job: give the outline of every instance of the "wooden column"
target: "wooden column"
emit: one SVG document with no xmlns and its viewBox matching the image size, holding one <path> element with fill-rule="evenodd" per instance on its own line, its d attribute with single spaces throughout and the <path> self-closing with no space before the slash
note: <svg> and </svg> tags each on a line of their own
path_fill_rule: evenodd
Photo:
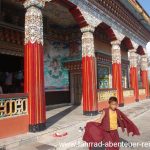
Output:
<svg viewBox="0 0 150 150">
<path fill-rule="evenodd" d="M 148 62 L 147 55 L 142 55 L 141 58 L 141 77 L 143 89 L 144 87 L 146 91 L 146 96 L 148 99 L 150 95 L 149 94 L 149 88 L 148 73 Z"/>
<path fill-rule="evenodd" d="M 37 5 L 36 1 L 27 1 L 24 5 L 27 9 L 27 11 L 25 17 L 25 39 L 24 60 L 24 75 L 25 79 L 24 81 L 25 83 L 24 92 L 29 94 L 28 102 L 29 122 L 29 131 L 31 132 L 35 132 L 44 130 L 46 127 L 46 115 L 45 102 L 44 81 L 44 71 L 43 50 L 43 20 L 41 10 L 42 5 Z"/>
<path fill-rule="evenodd" d="M 82 33 L 82 81 L 83 79 L 82 83 L 83 99 L 83 114 L 86 115 L 95 115 L 98 113 L 98 109 L 97 92 L 97 88 L 96 83 L 97 85 L 96 74 L 96 62 L 94 46 L 94 38 L 93 36 L 94 28 L 90 26 L 87 26 L 81 29 Z"/>
<path fill-rule="evenodd" d="M 111 42 L 112 48 L 112 87 L 117 90 L 117 96 L 119 104 L 119 106 L 123 106 L 124 105 L 123 96 L 122 81 L 122 74 L 121 59 L 121 53 L 120 46 L 121 42 L 118 40 L 114 41 Z"/>
<path fill-rule="evenodd" d="M 129 50 L 129 54 L 130 66 L 130 87 L 134 89 L 134 94 L 136 99 L 135 100 L 135 101 L 139 101 L 139 94 L 138 81 L 138 77 L 137 62 L 137 56 L 136 51 L 134 48 L 133 50 Z"/>
</svg>

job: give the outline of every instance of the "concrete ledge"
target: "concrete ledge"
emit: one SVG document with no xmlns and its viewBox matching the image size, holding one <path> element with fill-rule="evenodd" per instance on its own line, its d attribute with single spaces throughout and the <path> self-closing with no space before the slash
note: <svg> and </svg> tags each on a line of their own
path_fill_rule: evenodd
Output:
<svg viewBox="0 0 150 150">
<path fill-rule="evenodd" d="M 28 115 L 24 115 L 20 116 L 12 117 L 1 119 L 0 120 L 0 139 L 3 138 L 4 138 L 17 135 L 20 134 L 26 133 L 28 132 L 28 128 L 29 120 Z"/>
</svg>

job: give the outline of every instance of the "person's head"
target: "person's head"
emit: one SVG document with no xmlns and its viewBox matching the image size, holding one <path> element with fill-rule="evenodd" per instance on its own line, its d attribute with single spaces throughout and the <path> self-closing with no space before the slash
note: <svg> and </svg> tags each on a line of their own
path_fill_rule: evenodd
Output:
<svg viewBox="0 0 150 150">
<path fill-rule="evenodd" d="M 113 110 L 115 110 L 118 106 L 118 101 L 116 97 L 110 97 L 108 103 L 109 103 L 109 107 Z"/>
</svg>

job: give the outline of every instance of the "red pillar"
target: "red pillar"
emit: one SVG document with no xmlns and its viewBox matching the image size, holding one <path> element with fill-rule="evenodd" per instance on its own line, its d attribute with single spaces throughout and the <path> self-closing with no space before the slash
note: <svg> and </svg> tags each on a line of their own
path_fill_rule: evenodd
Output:
<svg viewBox="0 0 150 150">
<path fill-rule="evenodd" d="M 97 88 L 96 71 L 96 61 L 94 49 L 94 38 L 93 36 L 94 28 L 90 26 L 88 26 L 81 29 L 81 30 L 83 34 L 82 37 L 82 79 L 83 103 L 83 114 L 86 115 L 95 115 L 98 113 L 98 109 L 97 92 Z"/>
<path fill-rule="evenodd" d="M 29 122 L 29 131 L 32 132 L 41 131 L 45 129 L 46 127 L 46 115 L 45 102 L 44 81 L 44 70 L 43 49 L 43 27 L 42 14 L 40 9 L 36 7 L 32 6 L 27 9 L 27 10 L 25 18 L 25 39 L 24 60 L 24 71 L 25 81 L 24 79 L 25 84 L 24 91 L 29 94 L 28 101 Z"/>
<path fill-rule="evenodd" d="M 130 85 L 132 89 L 133 87 L 135 96 L 136 99 L 134 100 L 139 101 L 139 94 L 138 81 L 138 74 L 137 67 L 130 67 Z"/>
<path fill-rule="evenodd" d="M 129 51 L 130 53 L 130 59 L 129 57 L 130 61 L 130 84 L 131 88 L 133 88 L 134 89 L 135 101 L 139 101 L 139 94 L 138 81 L 138 77 L 137 62 L 137 56 L 136 52 L 135 54 L 136 50 L 131 50 Z"/>
<path fill-rule="evenodd" d="M 148 74 L 148 70 L 147 72 L 148 67 L 148 63 L 147 60 L 148 62 L 147 57 L 148 56 L 145 55 L 141 56 L 141 77 L 143 89 L 144 87 L 146 91 L 146 96 L 148 99 L 150 95 L 149 94 L 149 87 Z"/>
<path fill-rule="evenodd" d="M 141 74 L 142 84 L 143 88 L 145 88 L 146 92 L 146 97 L 149 98 L 149 86 L 148 75 L 148 71 L 147 70 L 143 70 L 142 72 L 141 70 Z"/>
<path fill-rule="evenodd" d="M 111 42 L 112 46 L 112 87 L 117 90 L 117 95 L 119 106 L 123 106 L 124 105 L 123 96 L 122 81 L 122 71 L 121 62 L 120 41 L 118 40 Z"/>
</svg>

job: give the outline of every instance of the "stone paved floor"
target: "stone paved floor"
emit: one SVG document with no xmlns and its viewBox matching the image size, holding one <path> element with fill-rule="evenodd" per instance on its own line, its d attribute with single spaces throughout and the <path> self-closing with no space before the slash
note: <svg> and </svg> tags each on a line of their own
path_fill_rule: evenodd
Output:
<svg viewBox="0 0 150 150">
<path fill-rule="evenodd" d="M 134 121 L 137 125 L 139 128 L 141 135 L 142 136 L 134 136 L 136 137 L 129 136 L 129 138 L 126 134 L 122 134 L 122 132 L 120 132 L 120 135 L 122 139 L 130 143 L 131 142 L 136 142 L 134 143 L 138 142 L 141 146 L 129 148 L 128 146 L 128 150 L 150 150 L 150 114 L 150 110 L 140 115 L 134 119 Z M 147 144 L 145 143 L 149 144 L 149 146 L 145 147 L 143 146 L 142 148 L 142 144 L 145 145 L 143 144 Z M 121 150 L 126 150 L 126 148 L 122 148 Z"/>
<path fill-rule="evenodd" d="M 82 115 L 82 110 L 81 106 L 76 107 L 74 106 L 66 106 L 61 108 L 55 109 L 52 110 L 47 112 L 47 130 L 39 133 L 30 133 L 10 138 L 0 140 L 0 145 L 6 145 L 7 149 L 8 150 L 54 150 L 52 149 L 61 150 L 87 150 L 87 148 L 67 147 L 60 147 L 60 143 L 66 143 L 70 142 L 72 144 L 76 143 L 76 147 L 78 145 L 83 145 L 82 138 L 83 133 L 79 129 L 80 127 L 84 127 L 87 121 L 95 119 L 99 117 L 99 115 L 94 117 L 92 116 L 88 117 Z M 136 123 L 139 127 L 142 133 L 142 136 L 137 138 L 137 137 L 132 139 L 132 140 L 139 141 L 145 141 L 149 138 L 150 140 L 150 127 L 149 129 L 150 124 L 149 120 L 150 112 L 150 100 L 143 100 L 143 101 L 125 106 L 126 107 L 119 108 L 123 111 L 131 118 L 134 119 Z M 53 136 L 54 133 L 58 133 L 60 134 L 64 133 L 66 132 L 69 134 L 65 136 L 57 138 Z M 121 133 L 120 132 L 121 137 L 125 140 L 131 141 L 131 137 L 128 137 Z M 138 148 L 134 150 L 142 150 Z M 145 150 L 150 150 L 150 148 L 148 149 Z M 130 150 L 129 148 L 126 150 Z"/>
</svg>

